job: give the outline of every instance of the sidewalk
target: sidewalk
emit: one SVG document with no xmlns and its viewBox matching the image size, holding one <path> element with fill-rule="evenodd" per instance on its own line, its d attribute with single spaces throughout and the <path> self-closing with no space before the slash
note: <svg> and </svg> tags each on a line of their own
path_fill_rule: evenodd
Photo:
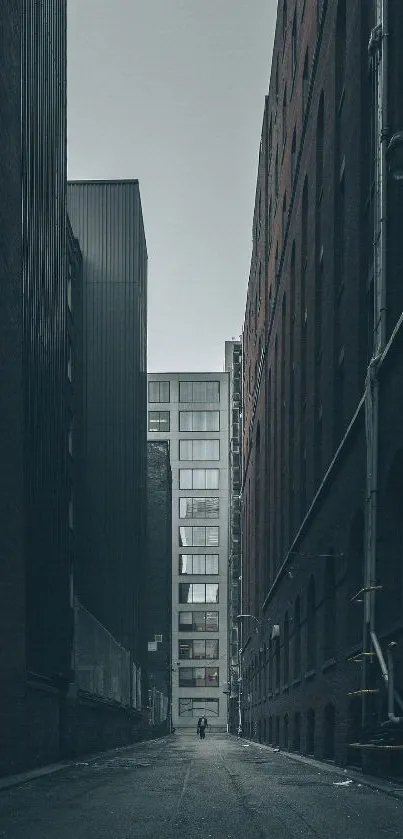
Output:
<svg viewBox="0 0 403 839">
<path fill-rule="evenodd" d="M 0 793 L 6 790 L 64 770 L 69 768 L 79 763 L 95 761 L 112 755 L 116 755 L 139 746 L 151 743 L 161 742 L 168 738 L 168 736 L 159 738 L 145 739 L 125 746 L 113 748 L 102 752 L 93 752 L 89 755 L 80 755 L 75 758 L 60 762 L 43 766 L 18 774 L 0 777 Z"/>
<path fill-rule="evenodd" d="M 388 795 L 397 799 L 403 800 L 403 784 L 374 777 L 363 774 L 360 770 L 352 768 L 343 768 L 336 764 L 330 763 L 279 749 L 244 738 L 239 738 L 240 743 L 245 742 L 260 749 L 267 750 L 273 753 L 277 753 L 285 758 L 311 766 L 321 771 L 325 771 L 336 775 L 345 779 L 351 779 L 359 786 L 365 786 Z"/>
</svg>

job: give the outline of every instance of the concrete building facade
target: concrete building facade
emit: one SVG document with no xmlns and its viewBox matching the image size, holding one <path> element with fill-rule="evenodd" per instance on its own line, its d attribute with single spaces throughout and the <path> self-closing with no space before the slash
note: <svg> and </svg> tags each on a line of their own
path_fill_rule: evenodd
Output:
<svg viewBox="0 0 403 839">
<path fill-rule="evenodd" d="M 154 373 L 148 375 L 148 439 L 169 441 L 172 476 L 172 721 L 174 728 L 196 728 L 197 718 L 205 713 L 212 729 L 225 730 L 227 723 L 227 642 L 228 524 L 229 496 L 228 454 L 229 450 L 229 397 L 227 373 Z"/>
<path fill-rule="evenodd" d="M 400 542 L 402 432 L 395 421 L 400 404 L 402 291 L 397 279 L 403 259 L 396 230 L 402 206 L 401 182 L 395 179 L 385 146 L 401 128 L 399 41 L 402 36 L 402 11 L 400 3 L 293 0 L 279 3 L 269 90 L 265 102 L 253 228 L 254 242 L 243 335 L 244 363 L 244 470 L 242 499 L 243 611 L 255 615 L 242 629 L 243 723 L 249 735 L 286 748 L 365 766 L 372 760 L 384 761 L 376 727 L 399 713 L 394 705 L 390 713 L 383 672 L 388 650 L 393 650 L 396 688 L 402 694 L 402 586 L 391 582 L 402 577 Z M 391 745 L 397 745 L 398 729 L 392 721 Z M 370 630 L 380 642 L 371 641 Z"/>
</svg>

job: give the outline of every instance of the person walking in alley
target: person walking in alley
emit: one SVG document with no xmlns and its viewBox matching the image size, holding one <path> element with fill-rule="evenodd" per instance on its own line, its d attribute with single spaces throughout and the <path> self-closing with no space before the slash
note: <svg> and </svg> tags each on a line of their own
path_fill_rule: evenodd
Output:
<svg viewBox="0 0 403 839">
<path fill-rule="evenodd" d="M 197 732 L 200 736 L 200 740 L 205 738 L 205 731 L 208 725 L 208 722 L 206 716 L 205 716 L 198 718 L 197 728 Z"/>
</svg>

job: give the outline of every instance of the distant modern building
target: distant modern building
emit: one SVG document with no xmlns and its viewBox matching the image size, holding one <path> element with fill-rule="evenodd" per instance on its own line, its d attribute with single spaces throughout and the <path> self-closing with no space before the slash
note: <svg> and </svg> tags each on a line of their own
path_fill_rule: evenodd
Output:
<svg viewBox="0 0 403 839">
<path fill-rule="evenodd" d="M 66 246 L 66 1 L 58 0 L 50 5 L 0 1 L 1 54 L 0 59 L 0 270 L 0 388 L 2 404 L 0 415 L 0 577 L 0 684 L 0 774 L 60 757 L 60 735 L 64 702 L 72 678 L 71 659 L 73 628 L 69 562 L 68 433 L 68 339 Z"/>
<path fill-rule="evenodd" d="M 174 727 L 195 729 L 198 717 L 206 713 L 211 729 L 225 730 L 227 723 L 228 670 L 227 647 L 228 525 L 229 497 L 229 377 L 227 373 L 157 373 L 148 375 L 148 439 L 154 441 L 165 440 L 169 441 L 172 477 L 172 720 Z"/>
<path fill-rule="evenodd" d="M 115 181 L 69 182 L 68 187 L 68 209 L 71 226 L 82 252 L 82 338 L 83 402 L 81 442 L 80 492 L 77 525 L 77 559 L 74 582 L 75 596 L 75 687 L 80 700 L 74 714 L 91 719 L 80 738 L 87 737 L 88 749 L 98 737 L 100 706 L 92 715 L 86 703 L 103 703 L 102 737 L 105 743 L 127 742 L 136 726 L 142 725 L 141 713 L 145 706 L 142 673 L 145 663 L 145 649 L 143 603 L 146 507 L 147 409 L 146 381 L 147 309 L 147 254 L 138 181 Z"/>
<path fill-rule="evenodd" d="M 228 575 L 228 629 L 229 671 L 228 676 L 229 692 L 229 731 L 236 734 L 241 726 L 241 674 L 239 664 L 240 632 L 241 594 L 241 499 L 242 473 L 242 341 L 225 341 L 225 369 L 229 376 L 229 552 Z"/>
<path fill-rule="evenodd" d="M 147 555 L 146 566 L 147 572 L 144 578 L 144 595 L 145 609 L 144 624 L 147 643 L 147 677 L 149 720 L 150 725 L 155 731 L 170 732 L 171 655 L 171 621 L 172 545 L 172 479 L 168 441 L 149 441 L 147 445 Z"/>
</svg>

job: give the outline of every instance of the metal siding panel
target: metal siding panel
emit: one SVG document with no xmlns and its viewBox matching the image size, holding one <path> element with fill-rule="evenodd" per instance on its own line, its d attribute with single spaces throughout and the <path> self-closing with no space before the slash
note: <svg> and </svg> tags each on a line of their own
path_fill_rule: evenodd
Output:
<svg viewBox="0 0 403 839">
<path fill-rule="evenodd" d="M 89 609 L 127 646 L 141 656 L 139 609 L 134 607 L 138 600 L 141 558 L 144 547 L 144 495 L 141 491 L 145 484 L 146 438 L 143 416 L 146 412 L 146 393 L 141 384 L 140 358 L 145 355 L 146 334 L 140 323 L 139 310 L 144 314 L 145 302 L 139 274 L 139 189 L 136 181 L 124 182 L 73 182 L 68 185 L 68 205 L 72 226 L 83 250 L 84 371 L 84 470 L 85 522 L 81 552 L 83 559 L 80 581 L 80 593 Z"/>
</svg>

